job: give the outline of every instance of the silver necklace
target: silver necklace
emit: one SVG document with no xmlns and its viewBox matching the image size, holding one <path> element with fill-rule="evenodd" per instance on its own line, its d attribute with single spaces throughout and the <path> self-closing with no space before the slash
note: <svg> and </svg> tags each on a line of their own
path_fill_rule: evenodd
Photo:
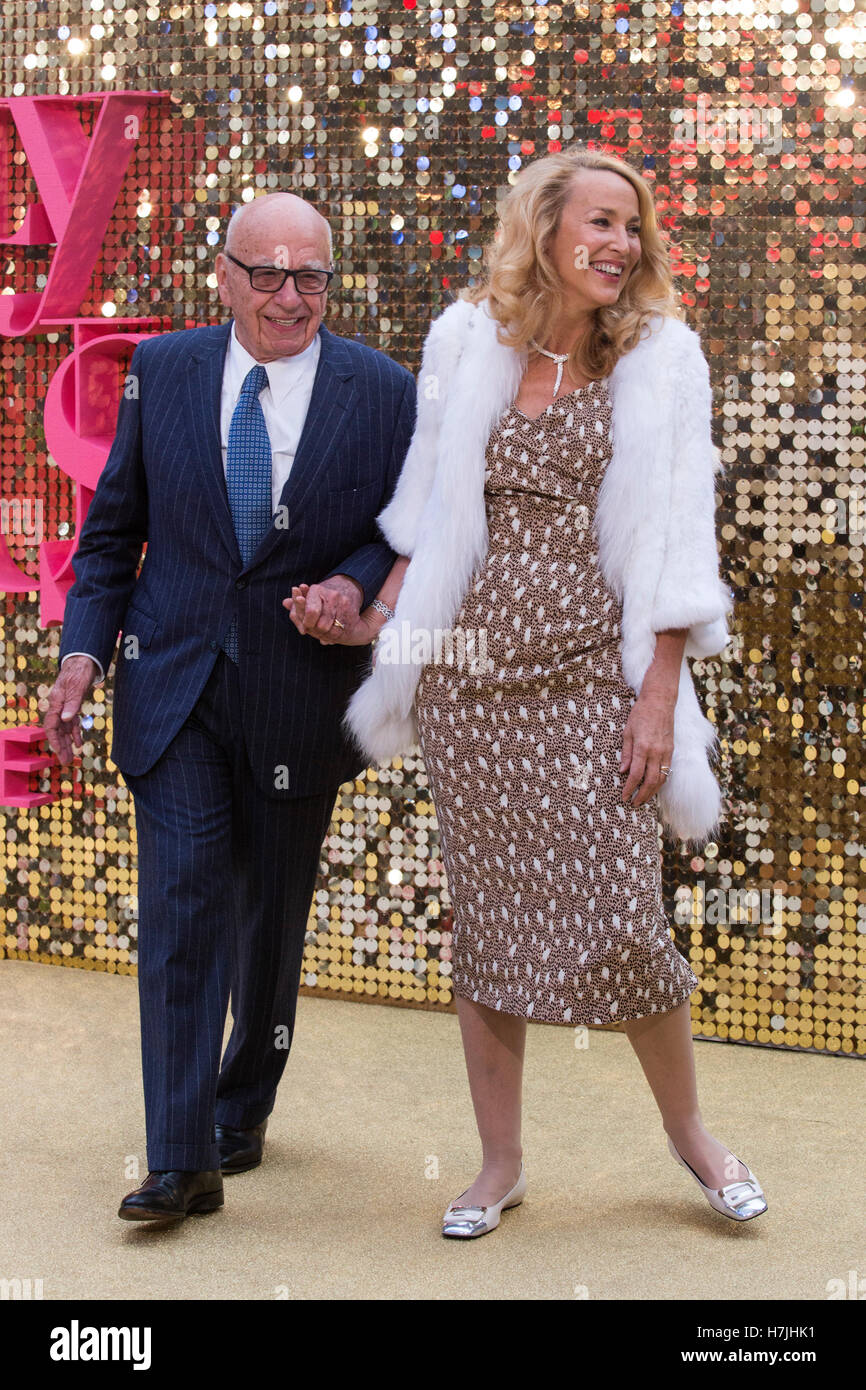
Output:
<svg viewBox="0 0 866 1390">
<path fill-rule="evenodd" d="M 539 346 L 534 340 L 530 340 L 530 344 L 536 351 L 554 361 L 557 365 L 557 371 L 554 388 L 554 401 L 555 399 L 562 379 L 563 371 L 563 367 L 569 356 L 569 353 L 557 354 L 549 351 Z"/>
</svg>

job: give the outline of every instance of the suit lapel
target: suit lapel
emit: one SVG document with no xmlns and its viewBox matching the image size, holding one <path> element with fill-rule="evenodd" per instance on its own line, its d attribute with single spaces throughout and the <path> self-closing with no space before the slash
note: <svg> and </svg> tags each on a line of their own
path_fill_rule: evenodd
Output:
<svg viewBox="0 0 866 1390">
<path fill-rule="evenodd" d="M 240 566 L 241 559 L 226 487 L 222 458 L 220 415 L 223 368 L 232 325 L 232 320 L 209 329 L 192 352 L 187 375 L 188 410 L 188 435 L 202 490 L 212 510 L 221 537 L 234 561 Z"/>
<path fill-rule="evenodd" d="M 291 526 L 293 517 L 319 484 L 332 459 L 358 398 L 351 358 L 341 339 L 320 325 L 321 348 L 310 401 L 292 468 L 280 496 L 280 506 L 288 516 L 285 525 L 271 527 L 245 569 L 262 563 Z M 189 436 L 201 486 L 213 513 L 223 541 L 237 566 L 242 564 L 227 492 L 222 457 L 220 414 L 223 368 L 232 326 L 232 321 L 210 328 L 193 350 L 187 376 Z"/>
</svg>

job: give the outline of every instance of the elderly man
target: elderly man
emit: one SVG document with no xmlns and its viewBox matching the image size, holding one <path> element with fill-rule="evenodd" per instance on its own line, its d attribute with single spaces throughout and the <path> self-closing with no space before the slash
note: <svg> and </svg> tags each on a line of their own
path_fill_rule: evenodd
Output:
<svg viewBox="0 0 866 1390">
<path fill-rule="evenodd" d="M 366 760 L 340 727 L 347 702 L 369 668 L 370 646 L 329 643 L 328 632 L 364 630 L 358 616 L 373 603 L 396 558 L 374 520 L 392 494 L 415 424 L 415 386 L 412 374 L 376 350 L 330 333 L 322 322 L 333 268 L 329 224 L 311 205 L 290 193 L 260 196 L 234 214 L 216 264 L 219 295 L 233 316 L 226 324 L 158 335 L 137 345 L 119 410 L 116 436 L 80 535 L 62 633 L 59 674 L 48 698 L 45 732 L 63 763 L 82 745 L 78 713 L 93 684 L 102 682 L 122 628 L 115 675 L 113 757 L 134 797 L 138 841 L 139 981 L 148 1176 L 119 1206 L 124 1219 L 170 1220 L 223 1205 L 223 1174 L 244 1171 L 261 1161 L 265 1129 L 291 1044 L 306 925 L 323 842 L 340 784 L 361 774 Z M 219 1054 L 230 995 L 234 1027 L 221 1063 Z"/>
</svg>

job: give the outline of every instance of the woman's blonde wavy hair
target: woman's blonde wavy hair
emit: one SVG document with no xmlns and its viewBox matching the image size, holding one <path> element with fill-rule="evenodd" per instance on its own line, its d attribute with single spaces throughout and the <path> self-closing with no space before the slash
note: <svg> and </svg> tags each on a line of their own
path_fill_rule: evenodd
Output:
<svg viewBox="0 0 866 1390">
<path fill-rule="evenodd" d="M 593 379 L 610 374 L 618 359 L 639 342 L 644 324 L 656 313 L 684 320 L 672 279 L 668 251 L 659 233 L 651 190 L 646 181 L 628 164 L 614 156 L 580 146 L 539 158 L 522 171 L 499 205 L 499 227 L 495 238 L 485 246 L 485 279 L 481 284 L 461 291 L 459 297 L 477 303 L 486 297 L 491 315 L 499 322 L 498 338 L 503 344 L 522 351 L 534 339 L 543 344 L 558 303 L 567 291 L 546 250 L 559 227 L 561 213 L 582 170 L 608 170 L 625 178 L 637 192 L 640 220 L 640 258 L 615 304 L 595 309 L 590 330 L 571 350 L 568 365 L 572 375 Z"/>
</svg>

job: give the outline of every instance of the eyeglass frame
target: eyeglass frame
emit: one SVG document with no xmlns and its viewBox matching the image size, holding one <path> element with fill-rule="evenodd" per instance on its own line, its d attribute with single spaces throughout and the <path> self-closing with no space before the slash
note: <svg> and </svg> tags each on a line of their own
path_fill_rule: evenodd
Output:
<svg viewBox="0 0 866 1390">
<path fill-rule="evenodd" d="M 329 287 L 330 282 L 336 272 L 319 267 L 310 266 L 293 269 L 269 265 L 255 265 L 251 266 L 241 262 L 229 252 L 224 251 L 224 255 L 230 260 L 248 273 L 251 287 L 256 293 L 273 294 L 278 293 L 285 285 L 287 278 L 292 277 L 296 293 L 303 295 L 314 295 L 326 293 Z M 276 290 L 261 290 L 254 286 L 252 280 L 252 275 L 255 270 L 269 270 L 282 272 L 284 277 L 282 283 Z M 302 291 L 298 288 L 296 276 L 305 271 L 312 271 L 326 275 L 328 279 L 323 289 L 314 291 Z"/>
</svg>

